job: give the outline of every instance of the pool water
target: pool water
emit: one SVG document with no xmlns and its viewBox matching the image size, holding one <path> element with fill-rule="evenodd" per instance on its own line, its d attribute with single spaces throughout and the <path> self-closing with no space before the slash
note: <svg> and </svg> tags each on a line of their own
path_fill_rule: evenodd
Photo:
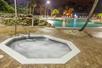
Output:
<svg viewBox="0 0 102 68">
<path fill-rule="evenodd" d="M 27 38 L 23 39 L 22 38 L 11 42 L 12 43 L 7 44 L 9 47 L 23 55 L 28 58 L 58 58 L 63 56 L 72 50 L 68 47 L 68 45 L 67 44 L 52 40 L 47 38 L 41 37 L 36 37 L 32 38 L 26 39 Z"/>
<path fill-rule="evenodd" d="M 65 27 L 77 27 L 81 28 L 85 23 L 85 19 L 66 19 L 66 23 Z M 98 22 L 92 22 L 90 20 L 87 26 L 88 27 L 102 27 L 102 23 Z M 58 27 L 62 27 L 63 26 L 62 22 L 63 24 L 63 20 L 60 20 L 56 19 L 51 21 L 53 21 L 53 26 Z"/>
</svg>

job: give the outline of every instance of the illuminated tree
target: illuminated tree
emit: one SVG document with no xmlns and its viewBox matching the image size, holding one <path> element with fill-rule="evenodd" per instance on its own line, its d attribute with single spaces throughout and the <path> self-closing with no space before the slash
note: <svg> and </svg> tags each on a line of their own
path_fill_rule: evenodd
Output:
<svg viewBox="0 0 102 68">
<path fill-rule="evenodd" d="M 97 16 L 102 17 L 102 13 L 98 13 Z"/>
<path fill-rule="evenodd" d="M 52 9 L 51 16 L 56 16 L 60 13 L 58 9 L 54 9 L 53 11 Z"/>
<path fill-rule="evenodd" d="M 63 14 L 66 16 L 68 16 L 72 17 L 74 9 L 72 8 L 67 8 L 64 12 Z"/>
</svg>

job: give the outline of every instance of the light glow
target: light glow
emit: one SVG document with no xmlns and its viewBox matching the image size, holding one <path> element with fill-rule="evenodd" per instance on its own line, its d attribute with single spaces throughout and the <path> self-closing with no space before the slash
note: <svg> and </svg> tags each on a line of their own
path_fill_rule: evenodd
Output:
<svg viewBox="0 0 102 68">
<path fill-rule="evenodd" d="M 74 18 L 78 18 L 78 15 L 76 14 L 75 13 Z"/>
<path fill-rule="evenodd" d="M 47 4 L 50 4 L 51 2 L 49 0 L 45 3 Z"/>
</svg>

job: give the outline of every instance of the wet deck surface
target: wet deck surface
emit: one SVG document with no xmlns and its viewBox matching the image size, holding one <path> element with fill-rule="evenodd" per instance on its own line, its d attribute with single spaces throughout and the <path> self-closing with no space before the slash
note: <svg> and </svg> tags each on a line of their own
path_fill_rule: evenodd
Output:
<svg viewBox="0 0 102 68">
<path fill-rule="evenodd" d="M 81 52 L 76 56 L 74 57 L 69 61 L 65 64 L 60 64 L 62 65 L 58 64 L 57 65 L 49 64 L 42 64 L 42 65 L 40 64 L 36 65 L 38 64 L 28 65 L 23 65 L 18 62 L 14 59 L 1 50 L 0 51 L 0 56 L 2 55 L 5 57 L 1 58 L 0 59 L 0 68 L 102 68 L 102 39 L 92 37 L 88 34 L 85 32 L 79 32 L 75 30 L 63 30 L 59 29 L 45 28 L 35 28 L 32 30 L 34 30 L 33 34 L 44 34 L 49 35 L 60 38 L 71 41 L 79 48 Z M 2 41 L 9 37 L 12 37 L 10 36 L 6 36 L 0 35 L 0 41 Z M 90 35 L 92 33 L 91 31 L 93 30 L 89 30 Z M 88 33 L 88 30 L 87 31 Z"/>
</svg>

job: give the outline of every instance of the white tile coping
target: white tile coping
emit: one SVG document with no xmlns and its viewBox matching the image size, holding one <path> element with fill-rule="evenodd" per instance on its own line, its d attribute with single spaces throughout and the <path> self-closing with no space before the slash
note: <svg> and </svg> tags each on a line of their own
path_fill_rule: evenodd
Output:
<svg viewBox="0 0 102 68">
<path fill-rule="evenodd" d="M 55 58 L 51 59 L 53 58 L 49 59 L 51 58 L 47 59 L 31 59 L 24 56 L 14 50 L 7 46 L 6 47 L 6 43 L 10 42 L 12 39 L 19 38 L 23 36 L 18 36 L 10 38 L 6 40 L 0 44 L 0 49 L 2 50 L 13 58 L 15 59 L 22 64 L 64 64 L 70 60 L 72 58 L 77 55 L 80 51 L 72 42 L 65 40 L 61 39 L 46 35 L 29 35 L 32 37 L 46 37 L 50 39 L 58 41 L 64 43 L 66 43 L 71 50 L 72 51 L 68 52 L 69 53 L 63 56 L 64 57 L 59 58 L 55 59 L 57 58 L 53 59 Z M 26 36 L 28 35 L 24 35 L 24 37 Z"/>
</svg>

